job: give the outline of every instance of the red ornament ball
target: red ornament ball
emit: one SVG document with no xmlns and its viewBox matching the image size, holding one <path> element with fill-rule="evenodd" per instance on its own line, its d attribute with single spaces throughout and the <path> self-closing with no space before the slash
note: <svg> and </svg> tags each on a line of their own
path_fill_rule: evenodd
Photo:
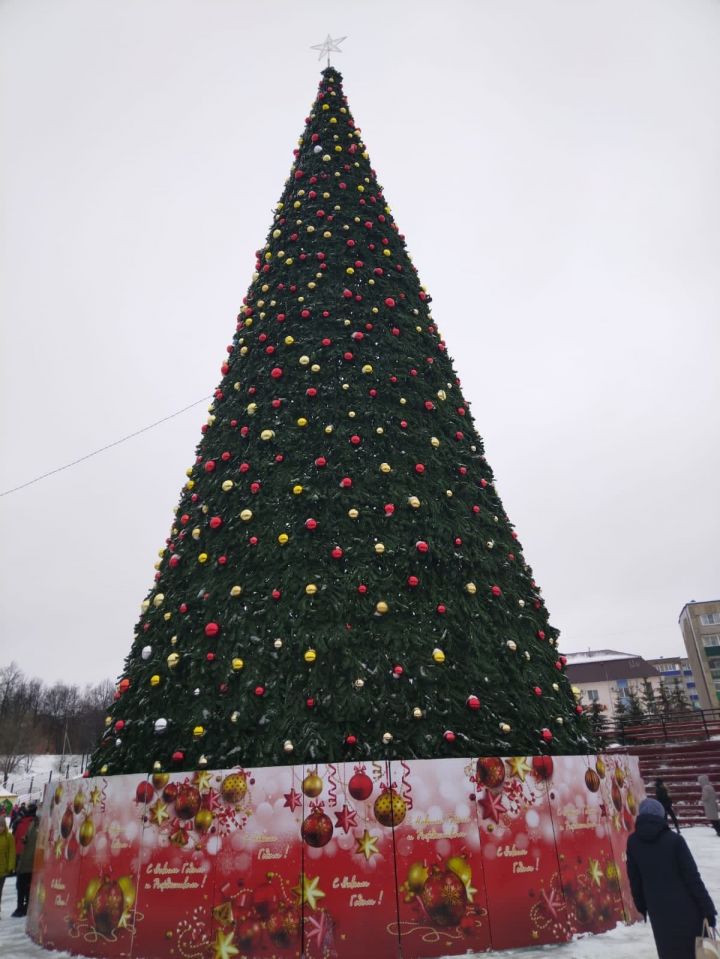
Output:
<svg viewBox="0 0 720 959">
<path fill-rule="evenodd" d="M 407 585 L 412 588 L 416 588 L 419 584 L 419 580 L 417 576 L 411 575 L 407 579 Z"/>
<path fill-rule="evenodd" d="M 220 628 L 218 624 L 214 622 L 211 622 L 205 625 L 205 635 L 208 637 L 214 637 L 218 635 Z"/>
<path fill-rule="evenodd" d="M 542 696 L 542 688 L 538 686 L 535 686 L 533 690 L 534 694 L 538 697 Z"/>
<path fill-rule="evenodd" d="M 305 522 L 305 528 L 310 531 L 314 531 L 317 527 L 318 523 L 314 518 L 308 518 Z"/>
<path fill-rule="evenodd" d="M 331 554 L 332 558 L 338 560 L 342 558 L 344 554 L 342 548 L 336 546 L 331 550 Z"/>
<path fill-rule="evenodd" d="M 489 788 L 496 788 L 502 784 L 505 778 L 505 766 L 502 759 L 494 757 L 484 757 L 477 760 L 476 777 L 478 782 Z"/>
<path fill-rule="evenodd" d="M 421 540 L 416 542 L 416 547 L 417 551 L 423 554 L 427 553 L 429 549 L 429 546 L 427 542 Z"/>
<path fill-rule="evenodd" d="M 256 686 L 254 690 L 254 694 L 256 697 L 260 697 L 264 696 L 265 692 L 265 687 L 259 685 L 257 686 Z"/>
<path fill-rule="evenodd" d="M 270 375 L 274 379 L 278 379 L 282 377 L 283 373 L 282 368 L 278 367 L 274 367 L 271 371 Z"/>
<path fill-rule="evenodd" d="M 348 791 L 353 798 L 359 801 L 363 801 L 369 798 L 373 790 L 373 783 L 371 779 L 367 774 L 363 765 L 356 768 L 354 775 L 350 779 L 348 783 Z"/>
<path fill-rule="evenodd" d="M 480 707 L 480 699 L 476 695 L 472 694 L 466 699 L 466 704 L 470 710 L 477 711 Z"/>
<path fill-rule="evenodd" d="M 446 742 L 451 743 L 455 742 L 456 738 L 456 734 L 451 730 L 447 730 L 443 733 L 443 737 Z"/>
<path fill-rule="evenodd" d="M 420 894 L 421 901 L 434 925 L 443 927 L 456 926 L 464 916 L 468 904 L 466 887 L 462 880 L 453 872 L 449 870 L 442 871 L 437 867 L 433 867 L 431 874 L 425 883 Z"/>
<path fill-rule="evenodd" d="M 210 528 L 215 529 L 219 529 L 223 524 L 223 519 L 219 516 L 214 516 L 210 518 L 209 524 Z"/>
<path fill-rule="evenodd" d="M 345 744 L 351 747 L 357 745 L 357 736 L 350 734 L 345 737 Z"/>
<path fill-rule="evenodd" d="M 554 771 L 554 766 L 553 759 L 548 756 L 535 756 L 532 760 L 533 773 L 537 779 L 544 781 L 550 780 Z"/>
<path fill-rule="evenodd" d="M 140 804 L 146 804 L 152 801 L 154 797 L 154 789 L 150 782 L 146 781 L 142 781 L 136 788 L 135 801 Z"/>
<path fill-rule="evenodd" d="M 496 597 L 499 597 L 501 594 L 501 590 L 499 586 L 495 585 L 494 584 L 491 588 L 491 594 Z"/>
<path fill-rule="evenodd" d="M 200 808 L 201 802 L 201 798 L 199 790 L 194 785 L 188 784 L 183 784 L 179 786 L 175 801 L 175 811 L 178 818 L 184 820 L 190 820 L 196 815 Z"/>
<path fill-rule="evenodd" d="M 541 735 L 544 741 L 548 743 L 552 741 L 553 737 L 553 733 L 548 728 L 545 728 L 541 731 Z"/>
<path fill-rule="evenodd" d="M 315 848 L 320 848 L 326 845 L 332 837 L 333 831 L 333 826 L 329 817 L 318 808 L 313 811 L 310 815 L 306 817 L 301 826 L 301 835 L 306 844 Z"/>
</svg>

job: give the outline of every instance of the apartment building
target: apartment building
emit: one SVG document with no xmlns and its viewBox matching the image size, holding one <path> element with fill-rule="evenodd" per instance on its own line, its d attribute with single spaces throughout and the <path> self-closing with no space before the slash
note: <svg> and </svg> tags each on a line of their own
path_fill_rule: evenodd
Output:
<svg viewBox="0 0 720 959">
<path fill-rule="evenodd" d="M 660 657 L 646 660 L 650 665 L 654 666 L 658 673 L 661 683 L 671 692 L 676 682 L 680 684 L 684 690 L 689 701 L 694 708 L 700 708 L 700 703 L 696 680 L 688 657 Z"/>
<path fill-rule="evenodd" d="M 684 606 L 679 617 L 679 623 L 691 668 L 695 679 L 699 705 L 702 709 L 720 708 L 720 600 L 697 602 L 693 600 Z"/>
</svg>

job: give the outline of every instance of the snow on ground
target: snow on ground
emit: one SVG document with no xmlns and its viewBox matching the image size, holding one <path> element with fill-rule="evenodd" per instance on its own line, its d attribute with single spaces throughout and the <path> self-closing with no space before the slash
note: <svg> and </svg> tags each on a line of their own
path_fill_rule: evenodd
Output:
<svg viewBox="0 0 720 959">
<path fill-rule="evenodd" d="M 650 926 L 642 923 L 630 927 L 620 926 L 608 933 L 598 936 L 581 937 L 567 944 L 540 947 L 496 953 L 508 959 L 542 959 L 547 956 L 557 959 L 606 959 L 610 955 L 615 959 L 657 959 Z M 51 956 L 55 959 L 70 959 L 70 954 L 65 952 L 48 954 L 25 936 L 23 919 L 14 919 L 9 915 L 14 911 L 16 903 L 14 878 L 5 882 L 2 900 L 0 927 L 0 959 L 44 959 Z M 720 842 L 710 826 L 697 826 L 682 832 L 697 862 L 704 881 L 717 906 L 720 906 Z"/>
</svg>

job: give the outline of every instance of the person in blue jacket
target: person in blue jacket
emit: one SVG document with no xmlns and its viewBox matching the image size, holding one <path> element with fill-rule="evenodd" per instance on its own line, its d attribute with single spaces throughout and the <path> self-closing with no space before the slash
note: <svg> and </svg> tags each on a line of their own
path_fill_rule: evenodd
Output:
<svg viewBox="0 0 720 959">
<path fill-rule="evenodd" d="M 692 855 L 684 839 L 669 829 L 662 804 L 654 799 L 644 799 L 640 805 L 634 833 L 627 840 L 627 870 L 635 906 L 645 919 L 650 919 L 659 959 L 695 959 L 695 937 L 702 935 L 703 920 L 715 927 L 716 908 L 703 883 Z"/>
</svg>

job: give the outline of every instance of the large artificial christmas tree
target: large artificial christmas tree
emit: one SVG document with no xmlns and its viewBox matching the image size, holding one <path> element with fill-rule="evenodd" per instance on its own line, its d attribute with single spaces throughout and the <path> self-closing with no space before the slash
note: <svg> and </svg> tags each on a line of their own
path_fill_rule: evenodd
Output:
<svg viewBox="0 0 720 959">
<path fill-rule="evenodd" d="M 146 599 L 104 737 L 92 760 L 91 774 L 387 759 L 587 752 L 591 749 L 589 726 L 575 702 L 544 603 L 495 487 L 493 475 L 429 304 L 344 97 L 339 72 L 329 67 L 323 77 L 242 309 L 202 435 L 150 593 Z"/>
</svg>

